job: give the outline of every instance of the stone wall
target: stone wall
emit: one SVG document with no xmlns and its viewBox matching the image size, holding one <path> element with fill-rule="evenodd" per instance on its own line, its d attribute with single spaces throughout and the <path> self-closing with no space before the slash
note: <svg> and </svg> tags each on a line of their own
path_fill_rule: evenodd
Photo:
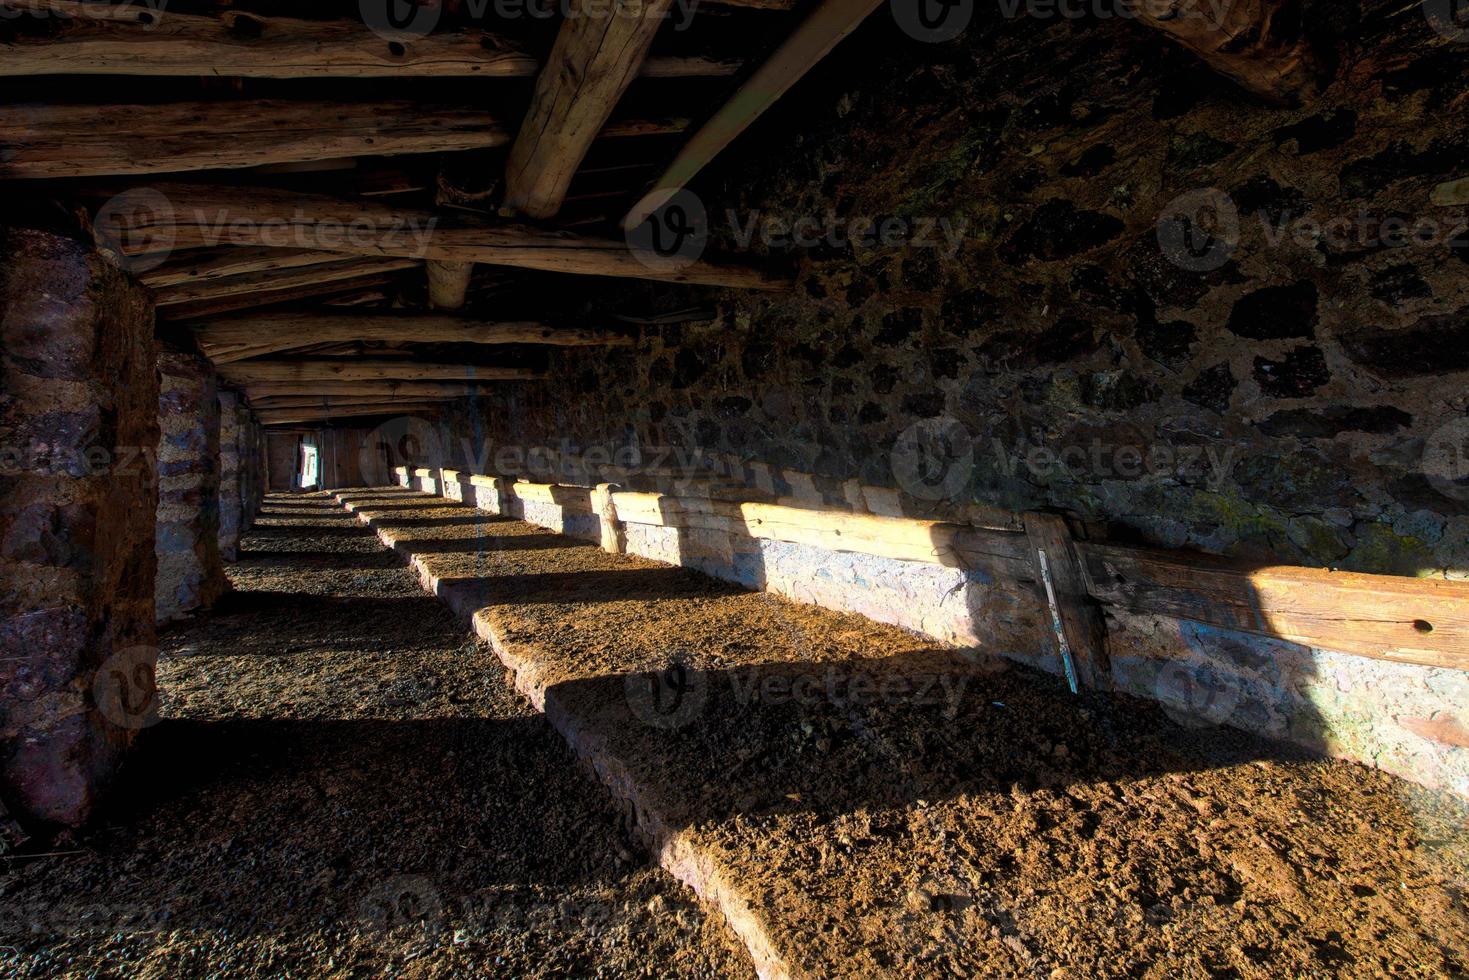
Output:
<svg viewBox="0 0 1469 980">
<path fill-rule="evenodd" d="M 219 522 L 218 541 L 221 558 L 226 561 L 237 561 L 239 542 L 243 521 L 242 473 L 241 466 L 242 446 L 247 436 L 241 426 L 238 397 L 234 392 L 220 391 L 218 395 L 219 421 Z"/>
<path fill-rule="evenodd" d="M 702 293 L 713 320 L 646 328 L 634 348 L 556 353 L 546 384 L 496 386 L 458 430 L 486 433 L 491 445 L 640 453 L 646 465 L 681 465 L 679 454 L 736 457 L 752 470 L 813 472 L 829 500 L 841 501 L 848 480 L 894 491 L 907 513 L 946 512 L 973 504 L 1068 511 L 1111 538 L 1259 559 L 1407 575 L 1469 575 L 1469 493 L 1462 447 L 1469 430 L 1469 113 L 1469 49 L 1435 33 L 1415 9 L 1367 1 L 1356 18 L 1329 18 L 1342 65 L 1339 79 L 1307 106 L 1269 106 L 1242 93 L 1154 33 L 1125 19 L 1004 20 L 978 10 L 967 33 L 945 45 L 906 41 L 881 11 L 693 187 L 705 201 L 716 243 L 757 228 L 751 245 L 797 270 L 792 294 Z M 629 287 L 628 308 L 670 310 L 691 306 L 691 294 Z M 806 217 L 813 247 L 771 247 L 761 228 L 779 232 Z M 889 244 L 853 245 L 844 239 L 865 219 L 895 230 Z"/>
<path fill-rule="evenodd" d="M 154 522 L 157 499 L 153 457 L 158 443 L 158 391 L 151 305 L 145 292 L 79 242 L 40 231 L 8 229 L 0 232 L 0 461 L 0 670 L 0 795 L 12 813 L 32 823 L 74 826 L 82 822 L 136 731 L 156 712 L 152 678 L 156 652 L 154 617 Z"/>
<path fill-rule="evenodd" d="M 157 407 L 161 432 L 158 448 L 158 478 L 156 615 L 160 623 L 211 605 L 226 588 L 220 548 L 220 491 L 219 406 L 215 376 L 209 362 L 196 354 L 167 350 L 159 354 L 157 365 L 160 386 Z"/>
</svg>

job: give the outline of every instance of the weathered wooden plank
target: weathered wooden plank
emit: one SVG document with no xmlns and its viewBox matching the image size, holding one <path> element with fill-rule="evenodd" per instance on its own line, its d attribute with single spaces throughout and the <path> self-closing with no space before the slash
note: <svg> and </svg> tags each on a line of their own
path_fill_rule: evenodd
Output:
<svg viewBox="0 0 1469 980">
<path fill-rule="evenodd" d="M 269 78 L 362 77 L 534 77 L 540 67 L 538 60 L 504 36 L 473 29 L 438 31 L 423 36 L 381 37 L 359 20 L 301 20 L 226 9 L 213 16 L 154 10 L 143 4 L 115 4 L 112 18 L 98 16 L 102 5 L 71 0 L 4 0 L 3 7 L 48 12 L 60 26 L 44 35 L 17 35 L 0 58 L 0 75 L 99 74 L 173 76 L 228 76 Z M 718 76 L 738 71 L 738 62 L 688 56 L 670 59 L 650 59 L 646 66 L 648 77 Z"/>
<path fill-rule="evenodd" d="M 531 320 L 478 320 L 467 317 L 412 313 L 325 313 L 315 310 L 283 310 L 211 321 L 194 327 L 198 341 L 224 353 L 260 347 L 282 350 L 339 341 L 406 342 L 410 344 L 540 344 L 549 347 L 599 347 L 629 344 L 633 339 L 612 332 L 586 328 L 560 328 Z"/>
<path fill-rule="evenodd" d="M 620 98 L 639 72 L 672 0 L 646 0 L 635 16 L 595 0 L 571 0 L 575 5 L 563 21 L 545 67 L 538 74 L 530 105 L 507 161 L 504 207 L 510 212 L 541 218 L 553 217 L 560 209 L 572 179 L 599 131 L 603 128 Z"/>
<path fill-rule="evenodd" d="M 220 375 L 235 383 L 279 382 L 323 380 L 356 381 L 405 380 L 498 381 L 534 380 L 543 376 L 537 372 L 521 368 L 458 364 L 435 364 L 406 360 L 398 361 L 348 358 L 285 361 L 248 361 L 220 365 Z"/>
<path fill-rule="evenodd" d="M 1090 542 L 1076 542 L 1091 596 L 1135 613 L 1165 615 L 1372 658 L 1469 670 L 1469 582 L 1372 575 L 1287 566 L 1256 567 L 1203 555 L 1151 551 Z"/>
<path fill-rule="evenodd" d="M 212 249 L 185 254 L 167 261 L 155 268 L 139 272 L 137 277 L 142 283 L 155 289 L 199 282 L 208 282 L 251 273 L 275 271 L 337 262 L 352 257 L 341 254 L 309 250 L 279 249 L 256 247 Z"/>
<path fill-rule="evenodd" d="M 434 401 L 400 401 L 377 404 L 361 404 L 353 406 L 333 406 L 329 408 L 303 408 L 275 410 L 264 408 L 257 409 L 257 415 L 262 424 L 288 424 L 342 418 L 385 415 L 400 413 L 418 413 L 437 412 L 443 403 Z"/>
<path fill-rule="evenodd" d="M 478 109 L 397 101 L 353 103 L 273 100 L 197 101 L 143 105 L 0 105 L 0 179 L 51 178 L 168 173 L 328 161 L 362 155 L 385 156 L 466 151 L 508 145 L 512 134 L 494 115 Z M 611 121 L 597 136 L 628 137 L 677 133 L 687 128 L 687 119 L 637 119 Z"/>
<path fill-rule="evenodd" d="M 159 289 L 155 292 L 155 304 L 161 308 L 177 306 L 198 301 L 276 290 L 281 290 L 360 279 L 374 274 L 389 273 L 418 266 L 417 260 L 402 258 L 340 258 L 335 261 L 280 270 L 270 270 L 233 276 L 194 281 Z"/>
<path fill-rule="evenodd" d="M 319 282 L 288 288 L 269 288 L 256 292 L 237 294 L 159 308 L 158 313 L 161 319 L 172 321 L 189 321 L 261 307 L 305 301 L 332 304 L 355 298 L 370 297 L 380 301 L 384 296 L 378 289 L 392 283 L 397 273 L 384 273 L 338 282 Z"/>
<path fill-rule="evenodd" d="M 469 397 L 477 395 L 481 390 L 479 382 L 461 383 L 422 381 L 352 381 L 315 379 L 310 381 L 252 382 L 245 385 L 246 395 L 253 403 L 257 398 L 288 395 L 335 396 L 340 395 L 362 397 L 377 395 L 400 397 L 432 396 Z"/>
<path fill-rule="evenodd" d="M 499 322 L 440 315 L 402 314 L 336 314 L 307 311 L 281 311 L 207 322 L 194 328 L 197 339 L 218 363 L 333 342 L 469 343 L 482 345 L 529 344 L 569 347 L 623 345 L 631 343 L 630 337 L 602 330 L 554 327 L 543 323 L 511 321 Z"/>
<path fill-rule="evenodd" d="M 361 255 L 485 263 L 583 275 L 625 277 L 759 289 L 787 289 L 790 279 L 752 267 L 712 260 L 670 265 L 662 256 L 633 248 L 623 241 L 589 238 L 514 224 L 462 221 L 451 223 L 433 212 L 396 208 L 382 201 L 348 200 L 275 189 L 185 184 L 159 184 L 133 199 L 124 197 L 98 218 L 98 238 L 105 247 L 118 247 L 126 255 L 156 252 L 161 241 L 177 249 L 228 245 L 315 249 Z"/>
<path fill-rule="evenodd" d="M 358 407 L 364 405 L 405 404 L 450 401 L 463 396 L 422 394 L 400 397 L 378 394 L 359 396 L 309 396 L 305 395 L 291 396 L 263 395 L 252 400 L 252 406 L 258 409 L 280 409 L 317 408 L 332 409 L 340 407 Z"/>
<path fill-rule="evenodd" d="M 1294 101 L 1320 89 L 1324 65 L 1306 38 L 1303 4 L 1286 0 L 1238 0 L 1222 4 L 1212 0 L 1177 0 L 1169 5 L 1137 4 L 1136 15 L 1140 22 L 1157 29 L 1191 51 L 1214 69 L 1253 93 L 1277 101 Z"/>
<path fill-rule="evenodd" d="M 880 5 L 883 0 L 824 0 L 740 88 L 738 92 L 692 137 L 648 193 L 630 211 L 622 223 L 627 231 L 637 227 L 688 183 L 690 179 L 718 155 Z"/>
<path fill-rule="evenodd" d="M 1068 678 L 1083 688 L 1110 689 L 1110 670 L 1105 649 L 1105 625 L 1099 609 L 1089 594 L 1070 531 L 1062 517 L 1053 514 L 1027 513 L 1024 517 L 1024 525 L 1036 572 L 1038 599 L 1051 615 L 1058 649 Z"/>
</svg>

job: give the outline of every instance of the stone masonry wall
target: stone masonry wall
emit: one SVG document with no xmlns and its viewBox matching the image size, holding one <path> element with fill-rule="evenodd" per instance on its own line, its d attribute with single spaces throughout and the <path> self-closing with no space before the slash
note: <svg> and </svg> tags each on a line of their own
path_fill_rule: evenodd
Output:
<svg viewBox="0 0 1469 980">
<path fill-rule="evenodd" d="M 575 454 L 635 449 L 667 463 L 697 450 L 818 476 L 838 502 L 845 480 L 901 491 L 908 513 L 940 512 L 972 503 L 1068 511 L 1111 538 L 1257 559 L 1407 575 L 1469 576 L 1469 83 L 1469 43 L 1434 31 L 1415 4 L 1314 5 L 1338 65 L 1336 81 L 1305 106 L 1270 106 L 1245 94 L 1154 33 L 1125 19 L 1003 19 L 977 6 L 973 25 L 955 41 L 935 45 L 905 39 L 882 10 L 695 184 L 718 244 L 756 228 L 751 247 L 796 268 L 796 290 L 783 294 L 629 288 L 629 307 L 673 310 L 706 301 L 715 319 L 645 328 L 636 347 L 556 354 L 547 383 L 496 387 L 459 430 L 486 434 L 492 446 L 549 447 Z M 773 246 L 760 229 L 782 232 L 804 218 L 812 247 Z M 851 245 L 865 219 L 898 230 L 890 244 Z"/>
<path fill-rule="evenodd" d="M 161 430 L 158 452 L 159 492 L 157 522 L 157 552 L 156 615 L 161 623 L 212 604 L 226 588 L 220 552 L 220 494 L 219 409 L 214 372 L 207 361 L 191 352 L 163 351 L 158 358 L 160 389 L 157 409 Z"/>
<path fill-rule="evenodd" d="M 13 814 L 37 824 L 74 826 L 83 822 L 136 730 L 155 709 L 152 680 L 156 651 L 154 619 L 154 523 L 157 498 L 152 458 L 158 443 L 157 394 L 152 308 L 145 292 L 79 242 L 38 230 L 0 229 L 0 578 L 0 797 Z"/>
<path fill-rule="evenodd" d="M 235 561 L 238 557 L 238 549 L 243 517 L 242 491 L 241 446 L 247 434 L 241 428 L 238 407 L 238 397 L 234 392 L 222 391 L 218 393 L 219 413 L 219 522 L 218 541 L 221 558 L 226 561 Z"/>
</svg>

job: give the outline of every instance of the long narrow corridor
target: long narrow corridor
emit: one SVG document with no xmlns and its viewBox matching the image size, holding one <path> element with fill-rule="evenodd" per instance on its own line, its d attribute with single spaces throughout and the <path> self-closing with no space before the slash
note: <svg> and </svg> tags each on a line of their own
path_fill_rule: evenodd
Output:
<svg viewBox="0 0 1469 980">
<path fill-rule="evenodd" d="M 230 572 L 233 591 L 213 614 L 166 633 L 158 677 L 163 721 L 147 731 L 123 775 L 120 793 L 98 828 L 46 855 L 9 860 L 0 878 L 0 970 L 9 976 L 549 975 L 750 975 L 748 960 L 718 918 L 711 918 L 631 840 L 601 788 L 583 774 L 555 732 L 502 679 L 498 665 L 368 530 L 324 497 L 272 498 Z"/>
</svg>

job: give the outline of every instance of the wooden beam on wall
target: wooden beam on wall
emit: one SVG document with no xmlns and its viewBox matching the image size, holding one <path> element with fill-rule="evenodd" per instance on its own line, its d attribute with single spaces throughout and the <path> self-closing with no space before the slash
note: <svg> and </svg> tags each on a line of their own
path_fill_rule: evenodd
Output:
<svg viewBox="0 0 1469 980">
<path fill-rule="evenodd" d="M 2 7 L 46 13 L 60 26 L 42 36 L 19 34 L 7 44 L 0 66 L 0 76 L 75 74 L 256 77 L 260 78 L 363 77 L 437 78 L 466 77 L 533 77 L 540 69 L 537 59 L 506 38 L 486 31 L 462 29 L 394 40 L 380 36 L 360 20 L 301 20 L 227 9 L 214 16 L 179 13 L 142 4 L 117 4 L 110 19 L 100 16 L 101 4 L 71 0 L 3 0 Z M 644 67 L 651 77 L 711 76 L 731 74 L 739 69 L 739 62 L 695 57 L 653 60 Z"/>
<path fill-rule="evenodd" d="M 787 289 L 791 280 L 757 268 L 717 261 L 670 262 L 667 257 L 635 249 L 623 241 L 587 238 L 515 224 L 467 221 L 450 223 L 434 212 L 396 208 L 382 201 L 348 200 L 275 189 L 159 183 L 130 201 L 125 195 L 99 217 L 97 232 L 102 245 L 127 255 L 155 253 L 161 241 L 174 248 L 215 247 L 222 245 L 310 248 L 368 256 L 483 263 L 573 274 L 624 277 L 758 289 Z"/>
<path fill-rule="evenodd" d="M 768 60 L 760 66 L 721 109 L 692 137 L 648 193 L 631 210 L 622 222 L 627 231 L 639 226 L 742 133 L 877 8 L 883 0 L 825 0 L 792 32 Z"/>
<path fill-rule="evenodd" d="M 574 0 L 579 5 L 563 20 L 545 67 L 539 73 L 528 110 L 506 164 L 505 209 L 539 219 L 553 216 L 560 210 L 573 176 L 622 95 L 641 70 L 655 34 L 662 25 L 672 0 L 647 0 L 624 11 L 621 5 Z"/>
<path fill-rule="evenodd" d="M 157 105 L 0 105 L 0 179 L 53 178 L 170 173 L 322 161 L 356 156 L 443 153 L 499 147 L 510 143 L 511 132 L 491 114 L 480 110 L 406 102 L 342 103 L 272 100 L 162 103 Z M 688 127 L 687 119 L 612 120 L 598 136 L 621 137 L 679 133 Z"/>
</svg>

